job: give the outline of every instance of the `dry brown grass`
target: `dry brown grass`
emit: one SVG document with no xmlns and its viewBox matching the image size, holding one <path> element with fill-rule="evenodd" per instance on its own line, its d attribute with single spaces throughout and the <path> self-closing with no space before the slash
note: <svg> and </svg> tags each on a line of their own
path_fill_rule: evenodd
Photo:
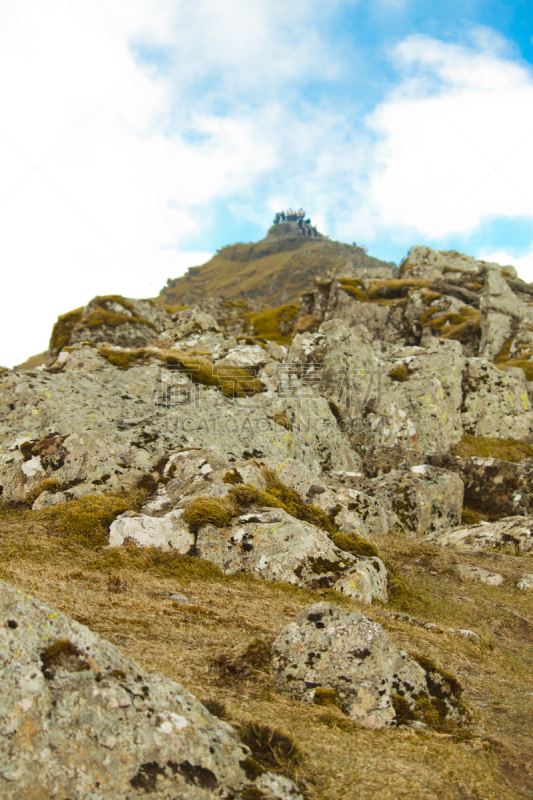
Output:
<svg viewBox="0 0 533 800">
<path fill-rule="evenodd" d="M 376 732 L 362 728 L 331 705 L 307 707 L 279 695 L 273 688 L 264 646 L 308 604 L 327 598 L 352 609 L 354 605 L 334 592 L 314 592 L 240 576 L 224 577 L 216 567 L 196 559 L 134 548 L 114 549 L 86 547 L 61 535 L 53 525 L 26 512 L 5 511 L 0 518 L 0 576 L 72 616 L 114 643 L 148 670 L 156 670 L 181 683 L 243 730 L 255 725 L 259 745 L 272 749 L 272 759 L 292 758 L 291 769 L 297 777 L 307 779 L 309 800 L 514 800 L 533 796 L 533 771 L 530 722 L 533 709 L 533 596 L 513 589 L 517 575 L 533 569 L 533 558 L 493 554 L 481 557 L 454 554 L 411 539 L 380 539 L 380 549 L 406 582 L 413 596 L 422 598 L 410 610 L 419 618 L 455 628 L 471 628 L 483 638 L 480 644 L 459 636 L 431 631 L 381 615 L 379 607 L 360 609 L 382 623 L 398 646 L 428 658 L 455 675 L 464 688 L 463 699 L 472 712 L 471 740 L 458 742 L 450 735 L 393 729 Z M 452 567 L 457 560 L 494 568 L 506 575 L 507 583 L 499 588 L 459 581 Z M 174 603 L 169 596 L 177 591 L 186 594 L 189 604 Z M 230 680 L 220 672 L 221 662 L 234 668 Z M 285 734 L 296 748 L 293 752 L 281 734 Z"/>
</svg>

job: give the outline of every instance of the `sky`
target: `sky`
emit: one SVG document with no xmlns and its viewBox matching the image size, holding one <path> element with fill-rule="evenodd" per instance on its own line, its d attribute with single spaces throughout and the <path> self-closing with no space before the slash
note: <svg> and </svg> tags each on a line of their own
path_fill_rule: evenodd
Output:
<svg viewBox="0 0 533 800">
<path fill-rule="evenodd" d="M 0 261 L 1 265 L 0 364 L 12 366 L 45 349 L 56 316 L 89 302 L 95 295 L 116 293 L 135 298 L 156 296 L 168 280 L 207 260 L 220 246 L 263 238 L 277 209 L 303 206 L 321 231 L 335 239 L 365 245 L 372 256 L 399 263 L 412 245 L 424 244 L 439 249 L 456 249 L 479 258 L 517 266 L 520 277 L 533 282 L 533 1 L 440 0 L 297 0 L 86 0 L 82 4 L 64 0 L 0 0 Z"/>
</svg>

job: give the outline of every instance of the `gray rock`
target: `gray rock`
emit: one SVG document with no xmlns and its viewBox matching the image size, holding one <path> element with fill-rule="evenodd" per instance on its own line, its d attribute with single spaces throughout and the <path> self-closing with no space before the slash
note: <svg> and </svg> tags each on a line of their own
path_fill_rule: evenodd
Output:
<svg viewBox="0 0 533 800">
<path fill-rule="evenodd" d="M 110 547 L 120 547 L 128 538 L 141 547 L 151 546 L 167 552 L 173 550 L 181 554 L 187 554 L 193 551 L 195 542 L 194 536 L 182 519 L 183 510 L 174 510 L 161 517 L 155 517 L 129 512 L 121 515 L 110 525 L 109 542 Z"/>
<path fill-rule="evenodd" d="M 187 604 L 189 601 L 188 597 L 180 593 L 175 593 L 170 596 L 170 599 L 175 602 Z"/>
<path fill-rule="evenodd" d="M 383 562 L 378 557 L 368 558 L 344 552 L 334 545 L 325 532 L 311 524 L 294 519 L 282 509 L 265 509 L 258 511 L 252 511 L 234 520 L 228 528 L 220 529 L 212 525 L 203 526 L 197 533 L 196 546 L 198 556 L 215 564 L 225 573 L 247 572 L 268 580 L 282 581 L 299 586 L 336 588 L 355 600 L 370 604 L 374 598 L 386 603 L 387 597 L 387 573 Z"/>
<path fill-rule="evenodd" d="M 412 467 L 408 470 L 394 470 L 379 478 L 367 479 L 363 484 L 365 492 L 374 497 L 388 513 L 396 515 L 406 531 L 417 536 L 424 536 L 435 531 L 446 530 L 460 524 L 462 515 L 463 493 L 463 483 L 456 474 L 424 464 Z"/>
<path fill-rule="evenodd" d="M 141 448 L 127 448 L 116 444 L 113 440 L 87 429 L 83 434 L 62 435 L 58 434 L 34 440 L 16 441 L 12 447 L 0 454 L 0 481 L 3 487 L 3 499 L 10 501 L 23 501 L 39 492 L 33 508 L 45 507 L 88 494 L 100 494 L 111 491 L 128 490 L 134 488 L 140 479 L 154 467 L 158 458 Z"/>
<path fill-rule="evenodd" d="M 71 312 L 72 322 L 66 325 L 60 318 L 54 329 L 47 358 L 52 362 L 57 356 L 62 348 L 83 342 L 105 343 L 122 347 L 143 347 L 157 339 L 158 332 L 162 330 L 169 315 L 165 308 L 153 300 L 130 299 L 118 296 L 96 297 L 78 313 Z"/>
<path fill-rule="evenodd" d="M 462 422 L 465 433 L 486 437 L 498 437 L 506 439 L 524 439 L 533 429 L 533 414 L 528 396 L 527 383 L 524 374 L 521 370 L 514 368 L 502 372 L 494 365 L 483 358 L 468 359 L 463 378 L 463 392 L 464 396 L 462 416 Z"/>
<path fill-rule="evenodd" d="M 455 570 L 462 579 L 483 583 L 490 586 L 500 586 L 505 580 L 501 574 L 489 571 L 485 569 L 470 565 L 459 564 L 454 567 Z"/>
<path fill-rule="evenodd" d="M 423 278 L 434 280 L 444 278 L 446 267 L 451 274 L 455 271 L 463 273 L 479 273 L 486 264 L 471 257 L 455 252 L 437 251 L 425 246 L 416 246 L 411 248 L 408 255 L 401 264 L 401 272 L 404 277 Z M 500 270 L 503 269 L 497 265 L 493 265 Z"/>
<path fill-rule="evenodd" d="M 371 448 L 396 448 L 400 451 L 413 451 L 422 454 L 448 451 L 462 436 L 461 408 L 462 398 L 460 383 L 464 362 L 460 342 L 448 340 L 431 340 L 427 348 L 391 346 L 367 343 L 339 319 L 323 323 L 317 334 L 306 333 L 296 335 L 288 355 L 289 362 L 294 364 L 302 380 L 308 380 L 328 401 L 340 419 L 339 426 L 356 452 L 363 453 Z M 397 380 L 389 374 L 401 363 L 407 371 L 406 380 Z"/>
<path fill-rule="evenodd" d="M 154 800 L 206 800 L 211 797 L 261 796 L 275 800 L 301 800 L 301 795 L 290 779 L 257 769 L 255 780 L 249 777 L 250 753 L 230 726 L 211 715 L 196 698 L 174 682 L 157 674 L 144 672 L 133 660 L 122 655 L 118 649 L 81 625 L 25 593 L 0 582 L 0 681 L 3 689 L 0 695 L 0 795 L 7 800 L 24 800 L 31 798 L 66 797 L 82 800 L 132 800 L 150 795 Z"/>
<path fill-rule="evenodd" d="M 532 462 L 515 463 L 495 458 L 482 458 L 478 457 L 462 458 L 447 454 L 428 456 L 429 464 L 448 470 L 456 472 L 464 483 L 464 505 L 494 519 L 518 515 L 529 516 L 533 515 L 533 466 Z"/>
<path fill-rule="evenodd" d="M 174 314 L 167 318 L 165 322 L 165 328 L 161 336 L 161 340 L 171 342 L 181 340 L 197 334 L 209 332 L 221 332 L 221 329 L 214 317 L 203 311 L 197 306 L 194 305 L 182 311 Z"/>
<path fill-rule="evenodd" d="M 528 591 L 533 590 L 533 574 L 528 573 L 521 576 L 516 585 L 517 588 L 521 590 Z"/>
<path fill-rule="evenodd" d="M 344 713 L 354 718 L 367 727 L 377 729 L 396 723 L 394 696 L 401 696 L 404 703 L 413 708 L 421 696 L 429 697 L 425 670 L 406 653 L 399 650 L 389 639 L 381 626 L 358 612 L 347 612 L 325 601 L 304 609 L 279 635 L 272 646 L 273 657 L 272 666 L 277 690 L 306 703 L 332 702 L 338 705 Z"/>
<path fill-rule="evenodd" d="M 103 368 L 68 372 L 47 372 L 7 371 L 0 376 L 0 450 L 10 450 L 18 439 L 43 440 L 52 433 L 67 436 L 74 434 L 84 438 L 89 430 L 117 452 L 131 452 L 151 466 L 151 457 L 188 447 L 214 447 L 230 459 L 296 456 L 320 473 L 321 469 L 350 469 L 358 458 L 337 426 L 325 398 L 286 398 L 287 413 L 296 423 L 291 431 L 276 422 L 276 414 L 284 408 L 274 390 L 252 397 L 229 399 L 216 389 L 195 384 L 184 374 L 165 370 L 157 363 L 120 369 L 108 364 Z"/>
<path fill-rule="evenodd" d="M 495 550 L 507 550 L 514 553 L 525 553 L 533 550 L 533 519 L 516 516 L 501 519 L 496 522 L 485 522 L 472 526 L 465 526 L 452 530 L 431 534 L 427 540 L 441 546 L 450 547 L 459 551 L 472 552 L 479 552 Z"/>
</svg>

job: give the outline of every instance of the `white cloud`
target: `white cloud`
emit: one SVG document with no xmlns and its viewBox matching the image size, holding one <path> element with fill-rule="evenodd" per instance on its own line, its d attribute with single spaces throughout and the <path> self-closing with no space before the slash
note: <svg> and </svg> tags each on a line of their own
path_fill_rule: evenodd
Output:
<svg viewBox="0 0 533 800">
<path fill-rule="evenodd" d="M 480 31 L 470 47 L 447 44 L 428 37 L 409 37 L 398 46 L 393 57 L 399 83 L 365 120 L 360 110 L 357 85 L 320 113 L 324 83 L 330 81 L 332 98 L 361 69 L 355 47 L 351 64 L 328 36 L 327 23 L 340 3 L 231 0 L 100 0 L 87 4 L 56 0 L 23 0 L 0 6 L 0 94 L 0 128 L 0 214 L 4 309 L 0 319 L 0 363 L 12 364 L 45 347 L 55 316 L 85 303 L 96 294 L 154 295 L 168 279 L 207 259 L 199 236 L 230 202 L 230 212 L 262 227 L 266 216 L 279 207 L 304 203 L 321 229 L 349 241 L 401 237 L 409 229 L 413 244 L 431 231 L 433 237 L 474 230 L 485 217 L 533 215 L 533 164 L 527 155 L 533 136 L 519 144 L 533 126 L 533 79 L 527 66 L 510 60 L 502 42 L 486 31 Z M 158 44 L 157 59 L 138 64 Z M 45 159 L 38 175 L 22 157 L 35 164 Z M 498 173 L 486 174 L 503 157 Z M 304 90 L 311 84 L 314 98 Z"/>
<path fill-rule="evenodd" d="M 236 103 L 221 127 L 214 109 L 218 92 L 203 91 L 198 82 L 209 77 L 222 83 L 226 100 L 229 83 L 240 93 L 264 73 L 263 87 L 293 79 L 300 63 L 312 68 L 312 41 L 290 49 L 291 32 L 274 31 L 283 19 L 283 3 L 274 3 L 274 17 L 266 0 L 251 5 L 240 0 L 215 5 L 181 2 L 170 5 L 163 2 L 104 0 L 100 3 L 75 4 L 62 0 L 26 0 L 0 7 L 0 105 L 3 119 L 0 129 L 0 170 L 3 176 L 0 198 L 1 251 L 5 303 L 0 324 L 0 363 L 14 364 L 46 345 L 56 315 L 84 303 L 97 293 L 118 292 L 131 296 L 156 294 L 167 278 L 181 274 L 187 266 L 205 261 L 210 254 L 194 252 L 195 239 L 214 217 L 213 202 L 237 194 L 276 153 L 277 141 L 271 133 L 276 124 L 292 130 L 275 92 L 253 115 Z M 148 52 L 164 39 L 170 50 L 168 72 L 137 65 L 129 45 L 134 40 Z M 23 320 L 17 303 L 24 303 Z M 178 254 L 190 242 L 187 254 Z M 32 169 L 43 161 L 38 173 Z"/>
<path fill-rule="evenodd" d="M 448 44 L 426 36 L 410 36 L 396 48 L 393 59 L 400 78 L 399 84 L 366 120 L 378 139 L 369 173 L 369 204 L 361 217 L 374 235 L 387 228 L 407 228 L 434 239 L 455 232 L 468 233 L 475 229 L 486 216 L 533 216 L 533 161 L 530 156 L 533 139 L 533 76 L 530 66 L 508 60 L 499 39 L 481 30 L 472 47 Z"/>
</svg>

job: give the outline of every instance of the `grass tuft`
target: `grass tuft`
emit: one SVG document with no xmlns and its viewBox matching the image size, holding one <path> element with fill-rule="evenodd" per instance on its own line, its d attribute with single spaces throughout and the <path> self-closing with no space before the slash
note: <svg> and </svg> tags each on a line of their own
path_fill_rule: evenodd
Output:
<svg viewBox="0 0 533 800">
<path fill-rule="evenodd" d="M 295 768 L 303 762 L 303 756 L 292 737 L 270 726 L 253 721 L 249 721 L 238 726 L 237 730 L 242 741 L 251 751 L 254 758 L 267 770 L 292 775 Z"/>
<path fill-rule="evenodd" d="M 519 463 L 533 459 L 533 446 L 523 440 L 509 440 L 496 438 L 480 437 L 468 434 L 464 434 L 460 442 L 456 444 L 452 447 L 450 452 L 455 456 L 465 458 L 473 457 L 486 458 L 493 458 L 515 463 Z"/>
<path fill-rule="evenodd" d="M 183 516 L 184 521 L 188 524 L 191 531 L 196 534 L 201 527 L 210 524 L 214 525 L 220 529 L 229 525 L 233 516 L 235 516 L 235 510 L 231 505 L 224 501 L 206 497 L 198 497 L 185 510 Z"/>
</svg>

